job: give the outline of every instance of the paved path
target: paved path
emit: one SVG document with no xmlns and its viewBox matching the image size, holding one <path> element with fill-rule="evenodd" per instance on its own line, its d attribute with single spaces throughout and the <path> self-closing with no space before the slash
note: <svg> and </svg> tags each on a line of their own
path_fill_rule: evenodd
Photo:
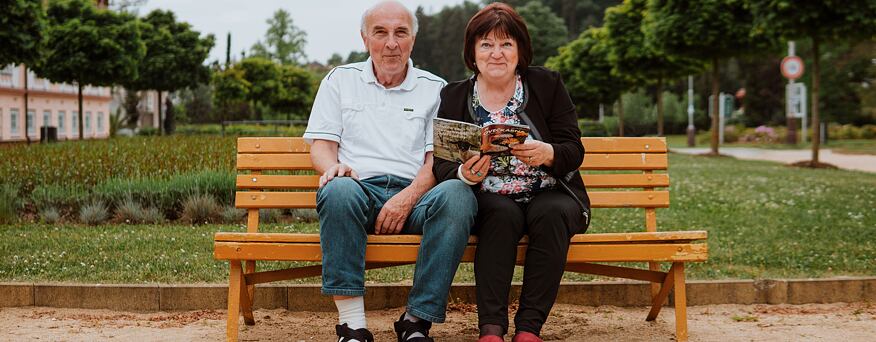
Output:
<svg viewBox="0 0 876 342">
<path fill-rule="evenodd" d="M 756 148 L 734 147 L 721 147 L 720 153 L 738 158 L 738 159 L 774 161 L 787 164 L 800 161 L 811 160 L 811 150 L 807 149 L 793 150 L 776 150 Z M 835 153 L 828 149 L 821 149 L 818 159 L 822 162 L 832 164 L 842 169 L 853 170 L 876 173 L 876 156 L 872 155 L 845 154 Z M 710 148 L 671 148 L 672 152 L 688 154 L 701 154 L 709 152 Z"/>
</svg>

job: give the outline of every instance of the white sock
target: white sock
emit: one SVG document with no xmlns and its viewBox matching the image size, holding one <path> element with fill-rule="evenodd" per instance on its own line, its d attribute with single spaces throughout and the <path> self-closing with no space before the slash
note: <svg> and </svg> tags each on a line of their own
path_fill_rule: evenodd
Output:
<svg viewBox="0 0 876 342">
<path fill-rule="evenodd" d="M 406 311 L 403 319 L 415 323 L 421 320 L 421 319 L 415 316 L 414 316 L 407 312 Z M 405 339 L 409 339 L 417 337 L 425 337 L 424 335 L 418 332 L 413 334 L 412 334 Z"/>
<path fill-rule="evenodd" d="M 354 330 L 362 328 L 367 328 L 364 303 L 364 297 L 361 296 L 357 297 L 335 301 L 335 302 L 339 314 L 339 324 L 343 325 L 344 323 L 348 324 L 348 327 Z"/>
</svg>

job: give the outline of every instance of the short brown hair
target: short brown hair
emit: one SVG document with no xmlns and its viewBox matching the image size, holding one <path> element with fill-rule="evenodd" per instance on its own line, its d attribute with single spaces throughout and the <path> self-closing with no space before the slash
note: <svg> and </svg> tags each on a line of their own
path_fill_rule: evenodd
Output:
<svg viewBox="0 0 876 342">
<path fill-rule="evenodd" d="M 464 39 L 464 60 L 467 68 L 478 74 L 474 51 L 477 41 L 492 32 L 501 37 L 510 37 L 518 44 L 518 71 L 526 68 L 530 65 L 533 55 L 531 41 L 524 19 L 510 6 L 500 2 L 488 4 L 471 18 L 466 27 Z"/>
</svg>

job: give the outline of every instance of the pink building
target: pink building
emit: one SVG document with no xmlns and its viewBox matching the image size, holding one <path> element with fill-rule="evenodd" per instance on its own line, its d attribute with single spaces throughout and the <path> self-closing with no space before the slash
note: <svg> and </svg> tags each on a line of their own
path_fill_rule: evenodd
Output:
<svg viewBox="0 0 876 342">
<path fill-rule="evenodd" d="M 27 140 L 25 134 L 33 140 L 39 141 L 41 136 L 40 126 L 57 127 L 58 140 L 74 140 L 79 138 L 79 123 L 77 89 L 74 85 L 53 83 L 38 77 L 32 72 L 25 73 L 23 66 L 9 66 L 0 68 L 0 142 L 21 141 Z M 108 138 L 110 129 L 109 122 L 111 96 L 109 88 L 88 86 L 83 89 L 83 130 L 85 139 Z M 28 77 L 29 101 L 27 113 L 24 108 L 24 77 Z"/>
</svg>

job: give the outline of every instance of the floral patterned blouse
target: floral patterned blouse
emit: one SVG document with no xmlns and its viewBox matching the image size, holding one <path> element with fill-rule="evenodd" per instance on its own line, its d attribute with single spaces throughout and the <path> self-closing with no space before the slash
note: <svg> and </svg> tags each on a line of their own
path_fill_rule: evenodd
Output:
<svg viewBox="0 0 876 342">
<path fill-rule="evenodd" d="M 555 187 L 556 181 L 552 176 L 536 167 L 529 166 L 512 155 L 491 158 L 490 169 L 487 176 L 481 183 L 481 190 L 487 192 L 508 196 L 518 202 L 528 203 L 536 191 L 549 189 Z M 517 76 L 514 93 L 507 105 L 498 111 L 490 112 L 482 106 L 479 100 L 477 82 L 474 82 L 472 105 L 478 118 L 478 124 L 483 125 L 494 123 L 500 123 L 521 124 L 521 120 L 515 113 L 519 106 L 523 104 L 524 96 L 524 89 L 520 75 Z M 530 135 L 526 140 L 530 141 L 534 139 Z"/>
</svg>

